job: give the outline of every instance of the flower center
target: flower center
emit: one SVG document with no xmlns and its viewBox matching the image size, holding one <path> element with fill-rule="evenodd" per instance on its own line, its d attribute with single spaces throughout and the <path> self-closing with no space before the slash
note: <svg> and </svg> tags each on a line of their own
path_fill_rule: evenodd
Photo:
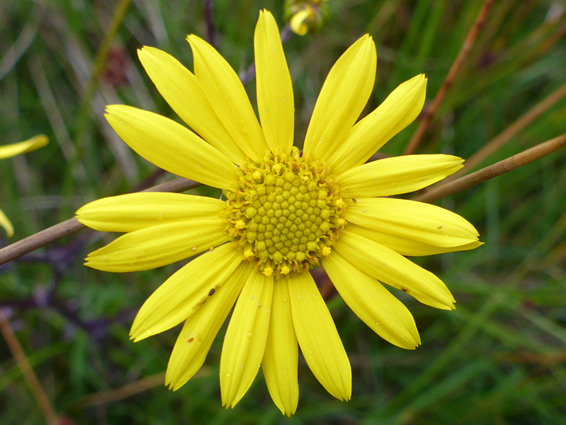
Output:
<svg viewBox="0 0 566 425">
<path fill-rule="evenodd" d="M 346 206 L 339 189 L 332 178 L 327 175 L 327 170 L 324 164 L 306 157 L 302 157 L 298 149 L 294 147 L 290 154 L 268 152 L 260 162 L 250 161 L 242 165 L 238 170 L 239 178 L 231 188 L 225 191 L 227 198 L 227 205 L 224 216 L 228 223 L 226 229 L 242 247 L 245 258 L 256 263 L 260 271 L 268 276 L 272 275 L 276 276 L 301 272 L 320 265 L 320 257 L 329 255 L 336 238 L 347 222 L 341 216 Z"/>
</svg>

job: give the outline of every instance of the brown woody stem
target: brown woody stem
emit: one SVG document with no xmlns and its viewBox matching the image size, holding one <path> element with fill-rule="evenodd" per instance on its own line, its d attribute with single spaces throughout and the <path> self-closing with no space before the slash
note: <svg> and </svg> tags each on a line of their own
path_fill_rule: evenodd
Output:
<svg viewBox="0 0 566 425">
<path fill-rule="evenodd" d="M 475 42 L 481 28 L 484 24 L 492 4 L 494 0 L 486 0 L 479 13 L 473 25 L 465 39 L 462 46 L 445 79 L 442 85 L 431 104 L 425 109 L 424 114 L 417 129 L 411 139 L 405 150 L 404 154 L 411 154 L 416 150 L 429 126 L 432 119 L 445 96 L 450 86 L 452 85 L 457 74 L 460 70 L 464 61 L 471 50 Z"/>
<path fill-rule="evenodd" d="M 470 174 L 448 183 L 438 185 L 414 199 L 423 202 L 432 202 L 470 188 L 488 180 L 520 167 L 536 160 L 566 146 L 566 133 L 557 137 L 537 145 L 520 153 Z"/>
<path fill-rule="evenodd" d="M 30 364 L 18 340 L 13 331 L 11 326 L 2 309 L 0 307 L 0 332 L 3 336 L 9 348 L 33 394 L 48 425 L 58 425 L 59 421 L 55 412 L 46 394 Z"/>
<path fill-rule="evenodd" d="M 508 141 L 522 130 L 528 125 L 533 122 L 546 111 L 550 108 L 566 95 L 566 83 L 557 89 L 537 104 L 502 132 L 490 141 L 482 148 L 472 156 L 466 160 L 464 166 L 459 172 L 454 175 L 449 177 L 448 180 L 454 180 L 455 177 L 463 174 L 472 169 L 489 156 L 501 147 Z"/>
<path fill-rule="evenodd" d="M 26 238 L 10 245 L 0 250 L 0 265 L 20 257 L 26 254 L 60 239 L 78 232 L 86 228 L 76 218 L 72 218 L 41 231 Z M 146 192 L 182 192 L 196 187 L 200 185 L 199 183 L 183 178 L 157 185 L 143 191 Z"/>
</svg>

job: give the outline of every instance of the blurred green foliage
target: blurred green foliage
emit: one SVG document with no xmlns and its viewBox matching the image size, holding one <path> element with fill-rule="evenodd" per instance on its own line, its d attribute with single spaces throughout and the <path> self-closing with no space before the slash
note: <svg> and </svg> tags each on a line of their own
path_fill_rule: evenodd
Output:
<svg viewBox="0 0 566 425">
<path fill-rule="evenodd" d="M 559 424 L 566 415 L 566 237 L 566 152 L 562 151 L 441 202 L 477 225 L 485 245 L 475 251 L 442 255 L 417 260 L 443 278 L 459 302 L 454 312 L 435 310 L 404 297 L 422 334 L 422 348 L 405 352 L 374 335 L 336 296 L 329 303 L 354 370 L 353 400 L 347 404 L 333 399 L 316 381 L 303 361 L 299 367 L 301 395 L 297 415 L 284 419 L 270 400 L 261 374 L 237 409 L 226 411 L 220 405 L 218 368 L 222 337 L 218 337 L 201 372 L 177 393 L 170 392 L 160 384 L 176 334 L 175 330 L 133 345 L 127 331 L 137 307 L 179 264 L 152 271 L 119 275 L 88 270 L 81 263 L 86 252 L 112 239 L 113 235 L 82 233 L 0 268 L 0 302 L 57 412 L 71 423 L 84 424 L 280 424 Z M 130 5 L 110 47 L 99 81 L 91 81 L 94 60 L 109 28 L 117 2 L 77 0 L 9 1 L 0 2 L 0 143 L 7 144 L 45 132 L 52 140 L 48 147 L 0 164 L 0 197 L 3 209 L 14 223 L 17 240 L 70 217 L 79 206 L 98 197 L 130 192 L 156 169 L 128 149 L 103 120 L 105 104 L 125 103 L 177 118 L 156 91 L 137 60 L 136 49 L 147 44 L 167 50 L 191 68 L 191 53 L 184 39 L 187 33 L 208 36 L 202 0 L 135 1 Z M 440 152 L 470 157 L 566 81 L 565 2 L 501 0 L 494 2 L 486 23 L 417 152 Z M 396 85 L 421 72 L 427 73 L 429 102 L 441 85 L 481 7 L 481 1 L 331 0 L 328 24 L 317 34 L 291 38 L 285 47 L 296 93 L 296 144 L 301 144 L 318 92 L 331 65 L 351 43 L 366 32 L 374 37 L 378 50 L 378 77 L 366 112 L 375 108 Z M 216 46 L 239 73 L 253 64 L 253 31 L 260 7 L 272 10 L 282 29 L 282 1 L 220 0 L 212 1 Z M 0 342 L 0 424 L 43 424 L 44 419 L 6 346 Z M 481 164 L 488 165 L 565 132 L 566 104 L 563 98 Z M 416 122 L 384 147 L 388 154 L 401 154 L 416 127 Z M 254 100 L 254 82 L 246 86 Z M 203 187 L 198 193 L 215 194 Z"/>
</svg>

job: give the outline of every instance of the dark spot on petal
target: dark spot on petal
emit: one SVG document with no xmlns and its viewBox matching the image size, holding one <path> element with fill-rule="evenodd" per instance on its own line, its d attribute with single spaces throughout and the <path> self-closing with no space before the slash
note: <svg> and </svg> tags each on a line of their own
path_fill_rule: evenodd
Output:
<svg viewBox="0 0 566 425">
<path fill-rule="evenodd" d="M 192 337 L 187 341 L 190 343 L 194 341 L 194 337 Z"/>
<path fill-rule="evenodd" d="M 217 291 L 213 288 L 210 290 L 208 295 L 211 296 Z"/>
</svg>

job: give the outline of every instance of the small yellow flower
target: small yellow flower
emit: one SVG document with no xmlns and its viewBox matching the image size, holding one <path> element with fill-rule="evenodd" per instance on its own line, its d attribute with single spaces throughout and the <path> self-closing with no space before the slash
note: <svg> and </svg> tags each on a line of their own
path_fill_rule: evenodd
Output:
<svg viewBox="0 0 566 425">
<path fill-rule="evenodd" d="M 302 36 L 307 34 L 311 30 L 316 31 L 320 29 L 326 20 L 328 13 L 328 0 L 286 0 L 284 6 L 286 20 L 288 20 L 291 30 L 295 33 Z"/>
<path fill-rule="evenodd" d="M 80 222 L 96 230 L 127 233 L 87 256 L 86 265 L 99 270 L 126 272 L 156 268 L 202 253 L 166 280 L 144 303 L 133 323 L 130 335 L 135 342 L 184 323 L 167 366 L 166 383 L 176 391 L 199 370 L 219 329 L 235 304 L 224 340 L 220 364 L 220 383 L 223 406 L 235 407 L 262 368 L 271 397 L 283 414 L 294 414 L 298 401 L 298 347 L 316 378 L 336 399 L 351 399 L 351 367 L 331 316 L 308 270 L 322 265 L 346 303 L 368 326 L 386 340 L 404 349 L 413 349 L 421 343 L 414 319 L 406 307 L 381 282 L 407 293 L 423 303 L 441 309 L 453 309 L 454 298 L 440 279 L 405 258 L 474 248 L 480 245 L 476 229 L 462 217 L 436 206 L 388 197 L 421 189 L 461 169 L 462 159 L 446 155 L 411 155 L 366 163 L 370 156 L 417 117 L 425 100 L 426 78 L 421 74 L 400 85 L 380 106 L 357 123 L 372 91 L 376 72 L 376 48 L 370 36 L 362 36 L 336 62 L 323 85 L 308 128 L 302 153 L 293 146 L 294 102 L 290 75 L 274 18 L 268 11 L 261 11 L 254 38 L 259 123 L 244 89 L 235 72 L 213 47 L 195 35 L 187 37 L 194 56 L 194 74 L 167 53 L 147 46 L 138 51 L 142 64 L 163 97 L 193 131 L 163 116 L 124 105 L 108 106 L 106 119 L 133 150 L 166 171 L 222 189 L 226 200 L 174 193 L 137 193 L 102 199 L 83 206 L 76 214 Z"/>
<path fill-rule="evenodd" d="M 43 135 L 38 135 L 26 141 L 8 145 L 0 146 L 0 159 L 4 159 L 35 150 L 48 144 L 48 138 Z M 0 226 L 5 229 L 8 237 L 12 237 L 14 230 L 12 224 L 0 208 Z"/>
</svg>

